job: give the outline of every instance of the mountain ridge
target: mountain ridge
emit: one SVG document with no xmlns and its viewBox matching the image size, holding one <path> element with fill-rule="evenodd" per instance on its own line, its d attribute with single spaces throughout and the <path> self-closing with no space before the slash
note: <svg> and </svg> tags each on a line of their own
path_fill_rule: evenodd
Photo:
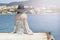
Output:
<svg viewBox="0 0 60 40">
<path fill-rule="evenodd" d="M 3 5 L 10 6 L 19 5 L 20 4 L 29 5 L 29 2 L 25 1 L 23 2 L 17 2 L 5 3 L 0 3 L 0 6 L 5 6 Z"/>
</svg>

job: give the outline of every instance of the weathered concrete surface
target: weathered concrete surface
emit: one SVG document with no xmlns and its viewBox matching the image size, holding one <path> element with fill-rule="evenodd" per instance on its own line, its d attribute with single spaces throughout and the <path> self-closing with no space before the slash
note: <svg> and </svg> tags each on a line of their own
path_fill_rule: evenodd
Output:
<svg viewBox="0 0 60 40">
<path fill-rule="evenodd" d="M 21 34 L 17 34 L 5 33 L 0 33 L 0 40 L 47 40 L 47 36 L 46 33 L 34 33 L 33 35 Z"/>
</svg>

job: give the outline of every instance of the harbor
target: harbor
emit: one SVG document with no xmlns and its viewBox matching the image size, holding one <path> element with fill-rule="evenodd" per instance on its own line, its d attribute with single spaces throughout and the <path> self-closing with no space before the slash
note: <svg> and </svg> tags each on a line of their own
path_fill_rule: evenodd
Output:
<svg viewBox="0 0 60 40">
<path fill-rule="evenodd" d="M 3 0 L 1 3 L 1 0 L 0 1 L 0 40 L 60 40 L 60 33 L 59 35 L 60 31 L 59 33 L 60 28 L 59 30 L 60 26 L 60 1 L 58 0 L 24 0 L 26 1 L 22 0 L 24 1 L 20 0 L 15 0 L 17 1 L 13 0 L 8 0 L 10 1 Z M 14 29 L 15 25 L 14 27 L 15 22 L 15 18 L 16 14 L 19 14 L 21 10 L 19 11 L 17 11 L 18 7 L 21 3 L 22 4 L 24 5 L 24 8 L 22 8 L 27 10 L 21 13 L 25 13 L 27 17 L 26 19 L 28 23 L 29 26 L 28 27 L 32 30 L 33 34 L 28 34 L 30 33 L 24 34 L 26 33 L 20 34 L 16 32 L 18 31 L 14 32 Z M 16 18 L 22 17 L 21 16 L 20 14 L 19 17 Z M 21 18 L 24 18 L 24 14 L 23 17 Z M 19 27 L 21 26 L 20 24 Z M 16 27 L 18 27 L 17 25 Z M 25 29 L 24 31 L 26 31 Z M 20 20 L 19 21 L 20 23 Z"/>
</svg>

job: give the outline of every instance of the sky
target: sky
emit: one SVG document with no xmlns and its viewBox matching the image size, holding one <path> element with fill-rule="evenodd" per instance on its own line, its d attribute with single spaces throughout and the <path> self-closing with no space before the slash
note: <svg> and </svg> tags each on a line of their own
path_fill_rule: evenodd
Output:
<svg viewBox="0 0 60 40">
<path fill-rule="evenodd" d="M 0 3 L 5 3 L 16 2 L 23 1 L 27 1 L 25 0 L 0 0 Z"/>
<path fill-rule="evenodd" d="M 31 4 L 35 7 L 47 8 L 60 8 L 60 0 L 31 0 L 29 2 L 31 1 Z M 36 3 L 37 3 L 37 4 L 36 5 Z"/>
<path fill-rule="evenodd" d="M 0 3 L 7 3 L 14 2 L 25 1 L 29 1 L 31 5 L 35 7 L 48 8 L 48 9 L 51 8 L 56 8 L 60 9 L 60 0 L 0 0 Z M 36 5 L 36 3 L 37 3 L 37 4 Z"/>
</svg>

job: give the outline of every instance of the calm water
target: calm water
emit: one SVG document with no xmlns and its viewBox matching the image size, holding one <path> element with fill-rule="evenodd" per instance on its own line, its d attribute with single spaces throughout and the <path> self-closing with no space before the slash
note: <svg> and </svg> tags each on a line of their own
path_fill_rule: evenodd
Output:
<svg viewBox="0 0 60 40">
<path fill-rule="evenodd" d="M 58 13 L 52 13 L 48 14 L 28 14 L 28 19 L 27 19 L 30 27 L 33 32 L 51 32 L 54 36 L 56 40 L 59 40 L 60 38 L 60 31 L 59 33 L 60 29 L 60 14 Z M 14 15 L 7 14 L 5 15 L 1 15 L 0 13 L 0 32 L 12 32 L 13 31 L 14 21 Z"/>
</svg>

